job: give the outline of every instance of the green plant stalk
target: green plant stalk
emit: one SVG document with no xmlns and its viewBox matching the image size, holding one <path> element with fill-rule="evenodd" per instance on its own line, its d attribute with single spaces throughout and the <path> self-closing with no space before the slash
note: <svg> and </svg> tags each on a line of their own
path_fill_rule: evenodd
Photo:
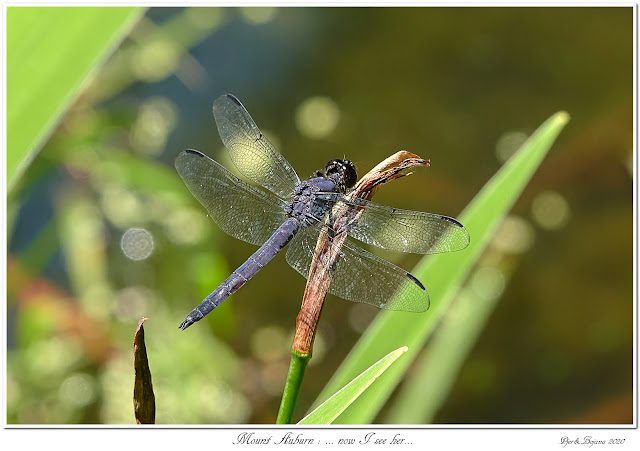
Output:
<svg viewBox="0 0 640 451">
<path fill-rule="evenodd" d="M 484 249 L 500 223 L 515 202 L 542 161 L 558 135 L 569 120 L 567 112 L 559 112 L 548 119 L 482 189 L 459 218 L 471 234 L 471 245 L 454 258 L 440 254 L 421 261 L 413 274 L 427 282 L 433 299 L 431 309 L 420 317 L 410 313 L 384 311 L 379 314 L 313 404 L 318 405 L 360 373 L 376 356 L 403 345 L 413 349 L 420 349 L 429 337 L 446 311 L 460 284 Z M 399 362 L 384 373 L 376 384 L 354 402 L 334 423 L 351 424 L 361 424 L 371 422 L 399 383 L 415 356 L 411 356 Z"/>
<path fill-rule="evenodd" d="M 307 365 L 312 356 L 310 353 L 302 353 L 293 349 L 292 350 L 289 370 L 286 381 L 280 407 L 277 418 L 276 424 L 291 424 L 292 419 L 297 399 L 302 383 Z"/>
</svg>

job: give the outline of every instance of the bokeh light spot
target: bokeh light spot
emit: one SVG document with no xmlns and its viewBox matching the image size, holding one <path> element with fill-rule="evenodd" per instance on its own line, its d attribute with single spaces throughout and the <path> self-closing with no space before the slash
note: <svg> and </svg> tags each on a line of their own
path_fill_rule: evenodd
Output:
<svg viewBox="0 0 640 451">
<path fill-rule="evenodd" d="M 243 7 L 239 9 L 240 15 L 247 23 L 256 25 L 268 23 L 276 17 L 277 13 L 277 7 Z"/>
<path fill-rule="evenodd" d="M 127 180 L 127 176 L 125 175 L 124 170 L 120 165 L 114 162 L 106 161 L 103 161 L 94 163 L 91 176 L 92 183 L 96 190 L 101 192 L 111 187 L 125 184 Z"/>
<path fill-rule="evenodd" d="M 141 287 L 128 287 L 116 293 L 116 313 L 119 318 L 124 321 L 134 321 L 144 316 L 145 312 L 151 311 L 148 304 L 152 294 L 147 288 Z"/>
<path fill-rule="evenodd" d="M 272 361 L 283 357 L 286 355 L 288 347 L 286 332 L 281 327 L 273 326 L 264 326 L 253 333 L 251 337 L 251 345 L 252 353 L 255 357 L 264 362 Z"/>
<path fill-rule="evenodd" d="M 532 215 L 535 221 L 543 228 L 551 230 L 556 230 L 565 226 L 568 222 L 570 218 L 570 207 L 568 201 L 560 193 L 553 191 L 546 191 L 537 195 L 532 204 Z"/>
<path fill-rule="evenodd" d="M 64 374 L 82 358 L 82 351 L 75 341 L 54 336 L 47 340 L 37 341 L 26 349 L 25 353 L 25 362 L 27 362 L 27 371 L 34 374 L 39 374 L 42 378 L 42 385 L 48 385 L 51 380 Z"/>
<path fill-rule="evenodd" d="M 339 121 L 340 115 L 339 109 L 335 102 L 329 98 L 317 96 L 309 98 L 302 103 L 295 112 L 295 122 L 298 130 L 305 136 L 312 139 L 323 139 L 334 131 Z"/>
<path fill-rule="evenodd" d="M 146 229 L 132 229 L 127 230 L 123 235 L 121 242 L 121 248 L 124 254 L 129 258 L 133 260 L 144 260 L 150 256 L 154 247 L 153 237 Z"/>
<path fill-rule="evenodd" d="M 137 152 L 149 155 L 157 155 L 161 153 L 166 143 L 167 136 L 174 130 L 177 119 L 177 110 L 174 104 L 166 98 L 162 97 L 152 97 L 144 102 L 140 108 L 138 116 L 134 125 L 130 140 L 132 146 Z"/>
<path fill-rule="evenodd" d="M 132 192 L 119 186 L 112 185 L 104 189 L 102 193 L 101 202 L 102 210 L 109 221 L 116 226 L 124 228 L 133 223 L 138 223 L 143 220 L 145 209 L 143 204 L 138 197 Z"/>
<path fill-rule="evenodd" d="M 509 253 L 514 254 L 523 253 L 530 249 L 534 241 L 534 237 L 535 233 L 534 229 L 528 221 L 518 216 L 511 215 L 506 217 L 500 225 L 498 232 L 494 236 L 491 243 L 493 247 L 504 253 Z"/>
<path fill-rule="evenodd" d="M 83 298 L 83 305 L 88 315 L 95 319 L 107 321 L 112 312 L 113 302 L 114 298 L 112 289 L 108 282 L 104 280 L 95 280 L 87 285 Z"/>
<path fill-rule="evenodd" d="M 496 155 L 499 161 L 505 163 L 526 141 L 528 137 L 525 133 L 515 131 L 511 131 L 503 134 L 498 138 L 496 145 Z"/>
<path fill-rule="evenodd" d="M 224 8 L 200 7 L 192 7 L 186 9 L 185 12 L 186 17 L 193 26 L 205 30 L 210 29 L 214 29 L 221 24 L 224 17 Z"/>
<path fill-rule="evenodd" d="M 82 373 L 75 373 L 65 379 L 60 386 L 59 393 L 59 397 L 62 403 L 66 404 L 73 407 L 82 407 L 87 405 L 95 399 L 96 393 L 94 378 L 88 374 Z"/>
<path fill-rule="evenodd" d="M 190 208 L 183 208 L 167 216 L 164 222 L 165 231 L 170 240 L 175 243 L 181 245 L 191 245 L 199 243 L 203 241 L 211 230 L 207 219 L 203 212 Z"/>
<path fill-rule="evenodd" d="M 490 300 L 498 298 L 503 292 L 505 285 L 504 275 L 502 273 L 498 268 L 491 266 L 483 266 L 476 270 L 471 280 L 471 288 L 475 295 L 485 300 Z"/>
<path fill-rule="evenodd" d="M 132 70 L 136 77 L 147 82 L 156 82 L 164 79 L 176 70 L 180 57 L 180 53 L 176 42 L 162 38 L 158 38 L 148 41 L 138 49 L 136 57 L 131 58 Z"/>
</svg>

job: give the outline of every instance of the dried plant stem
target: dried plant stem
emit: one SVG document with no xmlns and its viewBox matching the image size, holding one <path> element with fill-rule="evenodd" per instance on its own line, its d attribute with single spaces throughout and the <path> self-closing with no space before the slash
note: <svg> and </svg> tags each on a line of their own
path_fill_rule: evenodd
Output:
<svg viewBox="0 0 640 451">
<path fill-rule="evenodd" d="M 332 213 L 334 235 L 330 240 L 325 226 L 318 239 L 305 290 L 300 311 L 296 320 L 296 330 L 292 346 L 291 361 L 278 416 L 277 423 L 282 425 L 290 423 L 307 364 L 311 357 L 316 330 L 326 294 L 331 281 L 331 268 L 340 254 L 340 250 L 347 235 L 346 231 L 341 231 L 340 223 L 355 221 L 360 213 L 342 205 L 336 205 Z M 350 199 L 370 199 L 381 185 L 390 180 L 410 174 L 409 169 L 415 166 L 428 166 L 429 162 L 409 152 L 399 151 L 383 161 L 365 175 L 348 195 Z"/>
</svg>

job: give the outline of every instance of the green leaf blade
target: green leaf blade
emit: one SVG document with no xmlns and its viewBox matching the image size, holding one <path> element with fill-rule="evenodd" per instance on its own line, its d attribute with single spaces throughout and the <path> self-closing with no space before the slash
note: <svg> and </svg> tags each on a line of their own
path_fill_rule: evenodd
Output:
<svg viewBox="0 0 640 451">
<path fill-rule="evenodd" d="M 492 177 L 459 217 L 471 235 L 471 242 L 468 248 L 455 254 L 439 254 L 424 258 L 412 273 L 426 282 L 433 301 L 430 310 L 423 314 L 383 311 L 377 317 L 332 378 L 318 398 L 323 399 L 350 380 L 375 356 L 402 343 L 414 349 L 421 349 L 446 310 L 464 278 L 484 249 L 500 223 L 520 195 L 542 161 L 558 135 L 569 120 L 569 114 L 560 111 L 547 120 L 503 167 Z M 362 424 L 371 422 L 399 383 L 405 371 L 418 353 L 414 353 L 411 358 L 404 359 L 383 374 L 377 384 L 356 400 L 335 422 L 343 424 Z"/>
<path fill-rule="evenodd" d="M 383 373 L 403 354 L 409 349 L 406 347 L 402 347 L 391 352 L 371 366 L 328 399 L 299 422 L 298 424 L 330 424 L 376 380 Z"/>
<path fill-rule="evenodd" d="M 46 7 L 9 7 L 7 11 L 7 182 L 9 190 L 13 188 L 20 175 L 29 165 L 79 91 L 109 55 L 144 11 L 142 8 Z"/>
</svg>

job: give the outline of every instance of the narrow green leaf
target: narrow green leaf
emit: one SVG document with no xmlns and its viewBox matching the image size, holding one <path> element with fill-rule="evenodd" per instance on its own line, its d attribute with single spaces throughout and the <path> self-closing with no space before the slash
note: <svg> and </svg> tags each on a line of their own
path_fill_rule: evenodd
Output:
<svg viewBox="0 0 640 451">
<path fill-rule="evenodd" d="M 8 7 L 7 12 L 7 181 L 9 192 L 14 186 L 22 172 L 26 169 L 80 90 L 119 43 L 144 10 L 140 8 L 92 7 Z"/>
<path fill-rule="evenodd" d="M 324 399 L 359 373 L 366 363 L 387 348 L 405 344 L 413 349 L 420 349 L 424 344 L 445 312 L 464 278 L 486 246 L 498 226 L 522 192 L 556 138 L 570 118 L 566 112 L 559 112 L 546 121 L 480 191 L 459 218 L 469 231 L 471 238 L 471 243 L 468 248 L 455 254 L 441 254 L 425 257 L 413 273 L 426 283 L 430 292 L 432 302 L 430 310 L 423 314 L 381 311 L 320 395 L 318 399 Z M 394 390 L 408 367 L 418 353 L 413 353 L 412 358 L 404 359 L 384 374 L 378 383 L 357 400 L 335 422 L 350 424 L 359 424 L 371 422 Z"/>
<path fill-rule="evenodd" d="M 411 373 L 401 385 L 384 419 L 385 424 L 419 424 L 430 423 L 448 396 L 462 365 L 474 346 L 497 303 L 498 298 L 488 299 L 482 298 L 469 289 L 463 289 L 456 297 L 455 303 L 451 306 L 452 314 L 446 316 L 434 334 L 425 350 L 413 365 Z"/>
<path fill-rule="evenodd" d="M 297 424 L 330 424 L 352 403 L 383 373 L 387 370 L 392 363 L 409 349 L 406 347 L 402 347 L 391 352 L 370 367 L 365 371 L 350 382 L 304 418 Z"/>
</svg>

